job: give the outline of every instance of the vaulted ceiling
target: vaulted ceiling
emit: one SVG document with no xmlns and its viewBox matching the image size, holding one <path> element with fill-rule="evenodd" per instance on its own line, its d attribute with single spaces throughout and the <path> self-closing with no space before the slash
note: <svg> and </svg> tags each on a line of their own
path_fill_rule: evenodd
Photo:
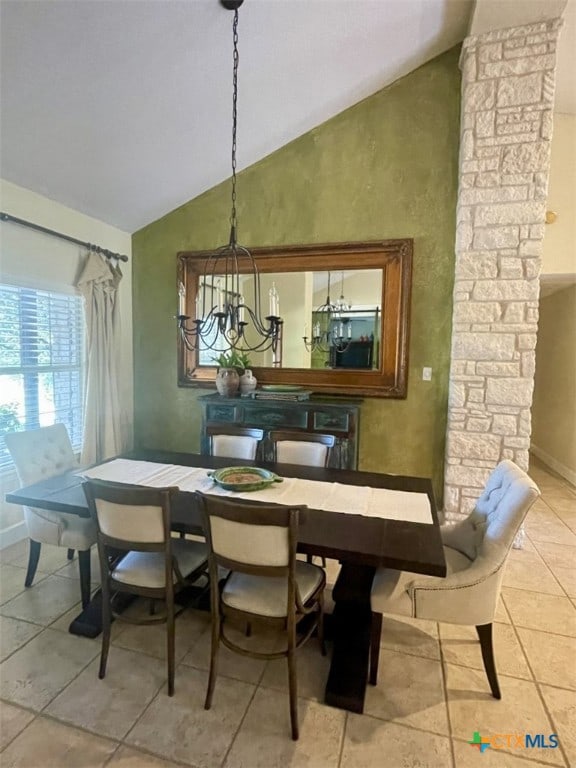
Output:
<svg viewBox="0 0 576 768">
<path fill-rule="evenodd" d="M 1 177 L 127 231 L 133 232 L 230 176 L 232 33 L 232 15 L 215 0 L 81 0 L 3 0 L 1 4 L 1 74 L 0 173 Z M 239 36 L 240 60 L 239 91 L 238 168 L 249 165 L 461 41 L 467 33 L 473 8 L 473 0 L 246 0 L 240 11 Z"/>
</svg>

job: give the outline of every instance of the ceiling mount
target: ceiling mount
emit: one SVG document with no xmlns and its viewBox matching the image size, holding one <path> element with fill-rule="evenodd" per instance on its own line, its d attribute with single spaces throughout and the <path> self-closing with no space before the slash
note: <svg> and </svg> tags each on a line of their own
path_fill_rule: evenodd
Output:
<svg viewBox="0 0 576 768">
<path fill-rule="evenodd" d="M 237 10 L 242 4 L 244 0 L 220 0 L 221 4 L 228 10 Z"/>
</svg>

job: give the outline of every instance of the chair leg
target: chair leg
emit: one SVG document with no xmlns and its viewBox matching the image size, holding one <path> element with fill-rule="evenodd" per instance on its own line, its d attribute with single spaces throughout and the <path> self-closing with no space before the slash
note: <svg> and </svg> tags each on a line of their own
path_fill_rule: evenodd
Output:
<svg viewBox="0 0 576 768">
<path fill-rule="evenodd" d="M 292 728 L 292 739 L 296 742 L 299 738 L 298 714 L 297 707 L 297 671 L 295 650 L 293 642 L 291 649 L 290 647 L 288 651 L 289 688 L 291 730 Z"/>
<path fill-rule="evenodd" d="M 213 614 L 212 619 L 211 652 L 210 668 L 208 685 L 205 702 L 205 709 L 208 710 L 211 708 L 217 673 L 217 668 L 219 644 L 220 632 L 220 617 Z"/>
<path fill-rule="evenodd" d="M 168 694 L 170 697 L 174 695 L 175 661 L 175 626 L 174 603 L 174 598 L 167 597 L 166 605 L 167 615 L 167 651 L 168 673 Z"/>
<path fill-rule="evenodd" d="M 29 552 L 29 557 L 27 571 L 25 579 L 25 586 L 28 587 L 32 586 L 32 585 L 37 568 L 41 550 L 41 543 L 30 539 L 29 543 L 30 547 Z"/>
<path fill-rule="evenodd" d="M 73 560 L 74 556 L 74 549 L 68 548 L 67 553 L 67 557 L 68 561 L 69 561 Z"/>
<path fill-rule="evenodd" d="M 90 549 L 78 552 L 80 576 L 80 582 L 82 606 L 85 609 L 90 601 L 91 594 L 91 568 Z"/>
<path fill-rule="evenodd" d="M 380 650 L 380 645 L 382 626 L 382 614 L 380 613 L 372 612 L 371 619 L 370 653 L 370 663 L 369 680 L 372 685 L 377 685 L 378 670 Z"/>
<path fill-rule="evenodd" d="M 483 661 L 485 669 L 493 697 L 497 699 L 501 699 L 501 694 L 496 670 L 493 650 L 492 629 L 492 623 L 475 626 L 480 641 Z"/>
<path fill-rule="evenodd" d="M 102 641 L 99 674 L 99 679 L 105 678 L 107 660 L 110 645 L 111 631 L 111 616 L 110 591 L 108 587 L 103 585 L 101 590 L 102 600 Z"/>
</svg>

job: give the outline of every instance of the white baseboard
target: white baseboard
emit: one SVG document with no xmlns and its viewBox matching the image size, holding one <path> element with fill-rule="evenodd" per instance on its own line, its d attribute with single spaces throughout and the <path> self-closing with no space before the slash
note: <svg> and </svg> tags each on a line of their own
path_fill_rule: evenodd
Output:
<svg viewBox="0 0 576 768">
<path fill-rule="evenodd" d="M 11 545 L 27 538 L 28 536 L 26 523 L 23 521 L 10 526 L 4 530 L 0 530 L 0 550 L 1 550 Z"/>
<path fill-rule="evenodd" d="M 576 471 L 573 470 L 560 462 L 545 451 L 532 444 L 530 450 L 537 458 L 571 483 L 571 484 L 576 485 Z"/>
</svg>

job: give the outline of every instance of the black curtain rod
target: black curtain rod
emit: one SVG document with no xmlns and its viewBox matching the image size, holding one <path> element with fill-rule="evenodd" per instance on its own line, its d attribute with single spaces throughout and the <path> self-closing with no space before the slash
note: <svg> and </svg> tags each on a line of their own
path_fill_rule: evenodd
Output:
<svg viewBox="0 0 576 768">
<path fill-rule="evenodd" d="M 124 262 L 128 262 L 128 256 L 121 254 L 115 253 L 109 250 L 96 245 L 78 239 L 70 236 L 13 216 L 4 212 L 0 212 L 0 220 L 21 225 L 43 233 L 48 234 L 97 252 L 107 258 L 113 258 Z"/>
</svg>

